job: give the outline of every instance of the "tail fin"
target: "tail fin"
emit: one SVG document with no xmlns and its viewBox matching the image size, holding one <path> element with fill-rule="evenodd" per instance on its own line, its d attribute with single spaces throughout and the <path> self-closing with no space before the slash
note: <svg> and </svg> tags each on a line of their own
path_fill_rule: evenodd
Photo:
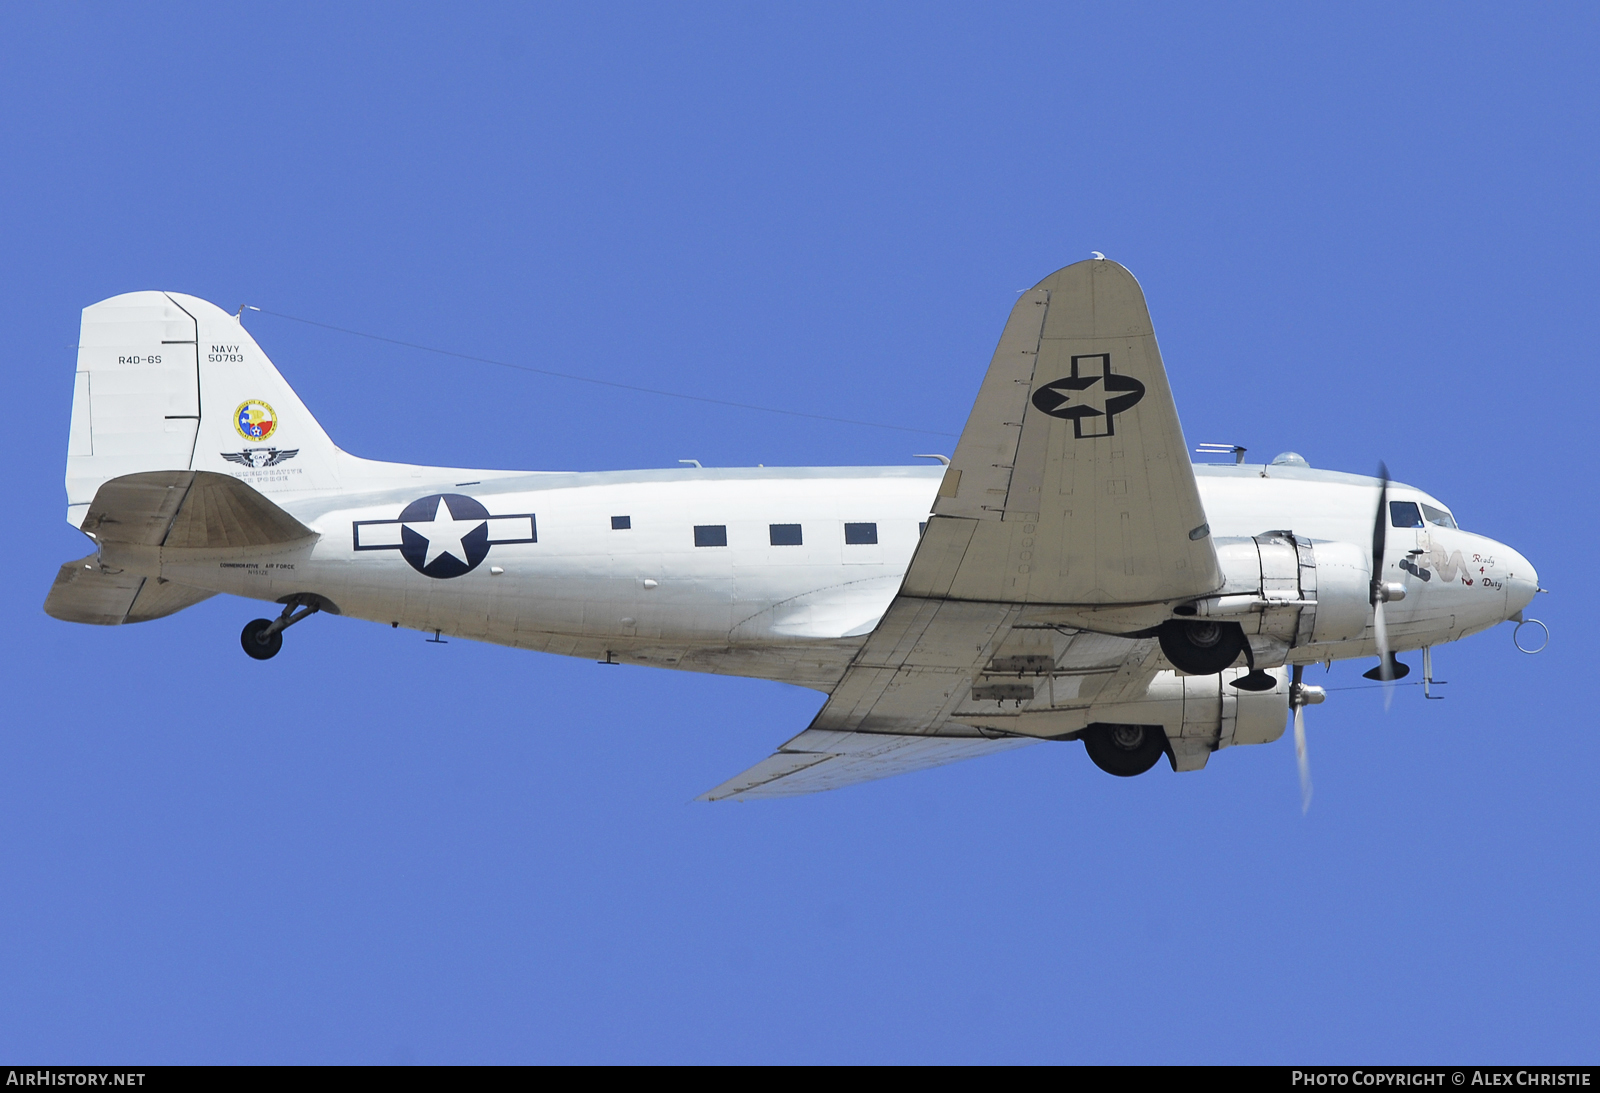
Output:
<svg viewBox="0 0 1600 1093">
<path fill-rule="evenodd" d="M 69 522 L 80 527 L 100 486 L 114 477 L 154 470 L 209 470 L 230 474 L 269 496 L 294 495 L 338 489 L 339 451 L 237 318 L 212 304 L 184 294 L 147 291 L 118 295 L 83 310 L 66 477 Z"/>
</svg>

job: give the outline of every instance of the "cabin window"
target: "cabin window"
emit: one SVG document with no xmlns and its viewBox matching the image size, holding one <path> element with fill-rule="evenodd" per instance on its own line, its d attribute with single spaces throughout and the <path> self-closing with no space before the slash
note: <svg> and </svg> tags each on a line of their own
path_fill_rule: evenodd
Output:
<svg viewBox="0 0 1600 1093">
<path fill-rule="evenodd" d="M 1450 513 L 1422 502 L 1421 507 L 1423 516 L 1427 523 L 1453 529 L 1458 526 Z"/>
<path fill-rule="evenodd" d="M 623 515 L 625 516 L 611 516 L 611 526 L 612 530 L 627 530 L 631 529 L 631 516 Z"/>
<path fill-rule="evenodd" d="M 803 544 L 802 535 L 802 529 L 800 524 L 770 524 L 769 529 L 770 545 L 775 546 L 797 546 Z"/>
<path fill-rule="evenodd" d="M 694 543 L 696 547 L 727 547 L 727 529 L 725 525 L 695 525 L 694 530 Z"/>
<path fill-rule="evenodd" d="M 877 525 L 874 521 L 865 523 L 845 523 L 845 541 L 847 545 L 873 545 L 878 543 Z"/>
<path fill-rule="evenodd" d="M 1392 526 L 1398 528 L 1420 528 L 1424 526 L 1422 516 L 1417 503 L 1409 501 L 1391 501 L 1389 504 Z"/>
<path fill-rule="evenodd" d="M 919 537 L 925 534 L 927 525 L 926 521 L 922 522 L 919 522 Z"/>
</svg>

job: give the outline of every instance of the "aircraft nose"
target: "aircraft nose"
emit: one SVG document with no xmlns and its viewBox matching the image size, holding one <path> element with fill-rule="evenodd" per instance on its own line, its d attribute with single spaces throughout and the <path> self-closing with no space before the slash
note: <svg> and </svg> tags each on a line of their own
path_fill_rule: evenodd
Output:
<svg viewBox="0 0 1600 1093">
<path fill-rule="evenodd" d="M 1526 558 L 1514 550 L 1506 547 L 1506 552 L 1509 556 L 1506 581 L 1507 589 L 1507 607 L 1508 617 L 1514 615 L 1524 609 L 1533 599 L 1539 588 L 1537 572 Z"/>
</svg>

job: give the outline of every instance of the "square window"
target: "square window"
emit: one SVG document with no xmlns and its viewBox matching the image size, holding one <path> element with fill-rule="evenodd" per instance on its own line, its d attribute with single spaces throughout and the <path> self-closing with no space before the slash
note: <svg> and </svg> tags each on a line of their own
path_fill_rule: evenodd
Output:
<svg viewBox="0 0 1600 1093">
<path fill-rule="evenodd" d="M 868 523 L 845 523 L 845 542 L 849 545 L 873 545 L 878 543 L 877 526 L 875 522 Z"/>
<path fill-rule="evenodd" d="M 611 516 L 611 526 L 612 530 L 627 530 L 631 529 L 631 516 Z"/>
<path fill-rule="evenodd" d="M 1422 515 L 1417 503 L 1408 501 L 1389 501 L 1391 524 L 1397 528 L 1420 528 L 1424 526 Z"/>
<path fill-rule="evenodd" d="M 770 524 L 769 528 L 770 544 L 774 546 L 780 546 L 803 545 L 801 524 Z"/>
<path fill-rule="evenodd" d="M 725 525 L 695 525 L 694 530 L 694 542 L 696 547 L 727 547 L 727 530 Z"/>
</svg>

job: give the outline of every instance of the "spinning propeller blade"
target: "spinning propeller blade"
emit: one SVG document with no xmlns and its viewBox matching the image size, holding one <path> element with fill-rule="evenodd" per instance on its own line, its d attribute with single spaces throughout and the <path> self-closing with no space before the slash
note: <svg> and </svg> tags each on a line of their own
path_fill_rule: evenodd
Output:
<svg viewBox="0 0 1600 1093">
<path fill-rule="evenodd" d="M 1380 679 L 1387 684 L 1394 679 L 1393 663 L 1388 641 L 1385 616 L 1386 593 L 1383 578 L 1383 569 L 1388 521 L 1387 500 L 1389 477 L 1386 465 L 1380 461 L 1379 470 L 1380 490 L 1373 528 L 1370 596 L 1374 614 L 1374 636 L 1380 661 L 1378 669 Z"/>
<path fill-rule="evenodd" d="M 1304 707 L 1302 682 L 1303 665 L 1293 665 L 1290 696 L 1293 707 L 1294 739 L 1301 791 L 1303 816 L 1308 810 L 1311 802 L 1313 788 L 1309 768 L 1304 721 Z"/>
</svg>

